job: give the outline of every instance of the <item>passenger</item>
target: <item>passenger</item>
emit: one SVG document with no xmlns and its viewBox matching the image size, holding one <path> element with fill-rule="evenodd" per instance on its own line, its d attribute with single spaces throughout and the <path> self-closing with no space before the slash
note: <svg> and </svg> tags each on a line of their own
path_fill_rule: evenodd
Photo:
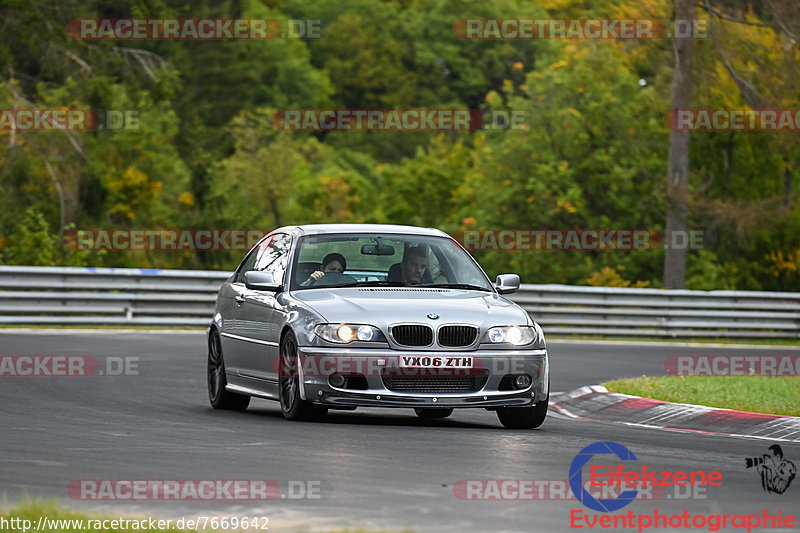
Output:
<svg viewBox="0 0 800 533">
<path fill-rule="evenodd" d="M 318 270 L 313 272 L 306 281 L 302 282 L 300 286 L 312 286 L 314 282 L 323 277 L 325 274 L 330 272 L 342 274 L 346 268 L 346 260 L 341 254 L 335 253 L 330 253 L 323 258 L 322 265 L 322 270 Z"/>
</svg>

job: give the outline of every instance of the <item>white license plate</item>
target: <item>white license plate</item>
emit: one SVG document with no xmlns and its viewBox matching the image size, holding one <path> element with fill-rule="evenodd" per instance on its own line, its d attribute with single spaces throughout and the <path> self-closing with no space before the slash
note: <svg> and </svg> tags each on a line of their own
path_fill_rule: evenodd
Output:
<svg viewBox="0 0 800 533">
<path fill-rule="evenodd" d="M 411 355 L 407 356 L 400 356 L 400 368 L 473 368 L 473 357 L 467 356 L 438 356 L 416 355 Z"/>
</svg>

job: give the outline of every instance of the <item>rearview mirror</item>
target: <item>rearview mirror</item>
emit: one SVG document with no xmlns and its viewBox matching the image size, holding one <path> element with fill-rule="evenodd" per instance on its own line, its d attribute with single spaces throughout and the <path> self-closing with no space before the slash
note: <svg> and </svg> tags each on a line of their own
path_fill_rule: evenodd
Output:
<svg viewBox="0 0 800 533">
<path fill-rule="evenodd" d="M 275 281 L 273 276 L 271 273 L 262 271 L 247 271 L 244 276 L 245 278 L 245 286 L 249 289 L 254 290 L 276 292 L 280 290 L 280 284 Z"/>
<path fill-rule="evenodd" d="M 495 286 L 497 290 L 500 294 L 509 294 L 517 291 L 520 286 L 520 277 L 516 274 L 502 274 L 497 276 Z"/>
<path fill-rule="evenodd" d="M 390 256 L 395 254 L 395 250 L 392 246 L 380 243 L 375 245 L 363 245 L 361 248 L 361 255 L 367 255 Z"/>
</svg>

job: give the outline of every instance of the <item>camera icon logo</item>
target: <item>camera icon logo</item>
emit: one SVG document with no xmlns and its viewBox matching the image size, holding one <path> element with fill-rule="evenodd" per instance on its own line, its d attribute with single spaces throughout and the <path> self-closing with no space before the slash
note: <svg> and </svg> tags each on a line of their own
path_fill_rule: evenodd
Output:
<svg viewBox="0 0 800 533">
<path fill-rule="evenodd" d="M 756 468 L 760 475 L 762 487 L 765 492 L 777 494 L 783 494 L 788 488 L 793 480 L 796 476 L 797 469 L 793 462 L 784 458 L 783 452 L 780 445 L 774 444 L 768 448 L 771 453 L 766 453 L 759 457 L 751 457 L 745 459 L 745 468 Z"/>
</svg>

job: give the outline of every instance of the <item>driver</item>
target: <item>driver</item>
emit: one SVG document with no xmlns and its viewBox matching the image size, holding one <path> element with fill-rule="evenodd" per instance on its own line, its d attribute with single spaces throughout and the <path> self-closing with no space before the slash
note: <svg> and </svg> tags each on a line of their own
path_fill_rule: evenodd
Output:
<svg viewBox="0 0 800 533">
<path fill-rule="evenodd" d="M 327 273 L 332 272 L 342 274 L 346 268 L 346 260 L 341 254 L 335 253 L 330 253 L 324 257 L 321 265 L 323 270 L 318 270 L 313 272 L 306 281 L 302 282 L 300 286 L 308 286 L 313 284 L 317 280 L 323 277 Z"/>
</svg>

